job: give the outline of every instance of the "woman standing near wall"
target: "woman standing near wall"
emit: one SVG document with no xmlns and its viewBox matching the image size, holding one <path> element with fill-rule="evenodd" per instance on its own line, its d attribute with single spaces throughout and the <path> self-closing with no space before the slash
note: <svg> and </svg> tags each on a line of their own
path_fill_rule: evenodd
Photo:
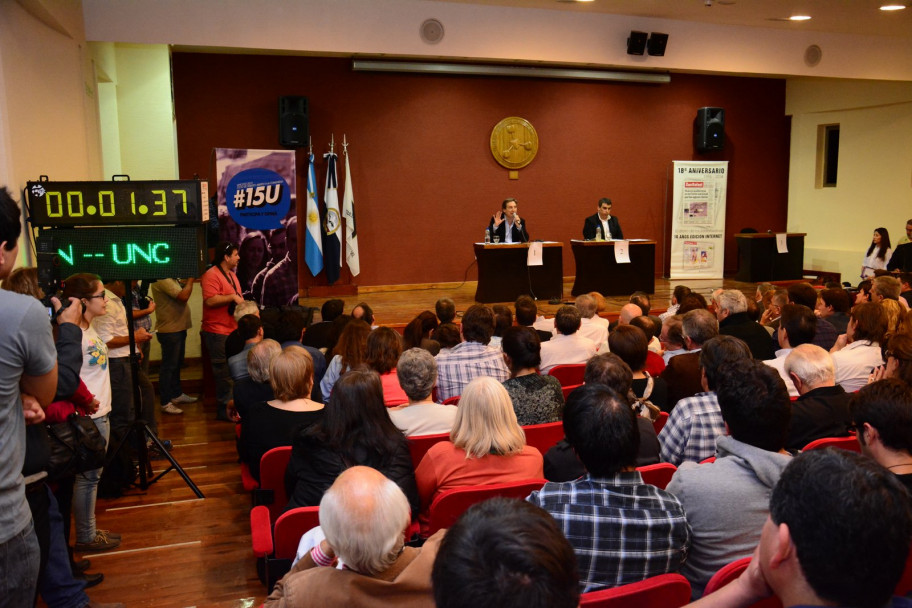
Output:
<svg viewBox="0 0 912 608">
<path fill-rule="evenodd" d="M 881 270 L 886 269 L 886 265 L 890 260 L 892 253 L 889 234 L 886 228 L 880 227 L 874 230 L 872 241 L 866 253 L 861 272 L 861 278 L 866 279 L 875 276 L 875 270 Z"/>
</svg>

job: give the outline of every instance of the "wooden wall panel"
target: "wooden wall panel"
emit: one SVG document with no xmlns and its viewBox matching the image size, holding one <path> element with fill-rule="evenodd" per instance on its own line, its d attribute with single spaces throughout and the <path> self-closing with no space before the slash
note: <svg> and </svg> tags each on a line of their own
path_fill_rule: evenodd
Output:
<svg viewBox="0 0 912 608">
<path fill-rule="evenodd" d="M 746 225 L 762 230 L 786 230 L 790 122 L 785 115 L 785 81 L 778 79 L 673 74 L 669 85 L 647 85 L 510 78 L 432 76 L 352 72 L 350 59 L 274 56 L 174 53 L 173 62 L 180 176 L 208 175 L 212 147 L 278 148 L 277 98 L 282 95 L 308 95 L 320 194 L 326 170 L 321 156 L 334 134 L 341 163 L 341 138 L 348 136 L 360 238 L 361 274 L 354 282 L 360 285 L 442 282 L 476 278 L 471 243 L 481 239 L 488 219 L 506 196 L 516 197 L 533 239 L 565 241 L 580 237 L 584 217 L 594 212 L 598 197 L 610 196 L 626 236 L 657 239 L 657 269 L 661 269 L 666 181 L 672 160 L 730 160 L 725 271 L 734 272 L 738 261 L 733 233 Z M 514 115 L 530 120 L 539 134 L 541 148 L 536 159 L 513 181 L 491 156 L 488 143 L 491 129 L 502 118 Z M 692 121 L 698 107 L 710 105 L 726 108 L 726 146 L 723 152 L 697 156 L 692 149 Z M 297 152 L 299 201 L 303 201 L 306 181 L 306 152 Z M 564 254 L 564 275 L 575 273 L 569 242 Z M 307 284 L 325 284 L 325 278 L 307 276 Z M 342 283 L 350 278 L 343 268 Z"/>
</svg>

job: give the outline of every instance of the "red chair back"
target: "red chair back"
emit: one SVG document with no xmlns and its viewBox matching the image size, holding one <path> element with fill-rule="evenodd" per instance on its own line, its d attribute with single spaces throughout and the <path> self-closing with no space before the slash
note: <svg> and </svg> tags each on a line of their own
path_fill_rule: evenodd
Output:
<svg viewBox="0 0 912 608">
<path fill-rule="evenodd" d="M 458 404 L 460 400 L 460 396 L 458 395 L 449 398 L 443 401 L 443 405 L 454 405 L 454 406 L 458 405 Z"/>
<path fill-rule="evenodd" d="M 564 400 L 566 401 L 571 393 L 578 387 L 582 386 L 582 384 L 577 384 L 573 385 L 567 386 L 562 386 L 562 391 Z"/>
<path fill-rule="evenodd" d="M 570 364 L 566 365 L 558 365 L 550 369 L 548 374 L 558 379 L 562 386 L 569 386 L 582 384 L 584 380 L 585 364 Z"/>
<path fill-rule="evenodd" d="M 245 463 L 241 463 L 240 466 L 242 483 L 245 491 L 250 492 L 259 488 L 259 483 L 253 478 L 248 465 Z"/>
<path fill-rule="evenodd" d="M 912 592 L 912 548 L 910 548 L 910 555 L 907 560 L 903 574 L 895 590 L 894 595 L 905 596 L 911 592 Z"/>
<path fill-rule="evenodd" d="M 564 436 L 563 423 L 559 422 L 548 423 L 524 426 L 522 428 L 525 433 L 527 445 L 534 446 L 543 455 L 552 447 L 558 443 Z"/>
<path fill-rule="evenodd" d="M 856 452 L 861 452 L 860 446 L 855 435 L 845 437 L 825 438 L 818 439 L 811 442 L 804 447 L 802 451 L 821 449 L 828 447 L 843 449 Z"/>
<path fill-rule="evenodd" d="M 292 450 L 291 446 L 281 446 L 268 451 L 261 457 L 260 470 L 260 490 L 272 490 L 274 499 L 271 504 L 265 505 L 269 508 L 271 522 L 276 522 L 288 503 L 288 498 L 285 488 L 284 478 Z"/>
<path fill-rule="evenodd" d="M 421 460 L 430 448 L 436 443 L 449 440 L 449 433 L 443 433 L 441 434 L 425 435 L 408 437 L 409 448 L 413 465 L 413 468 L 417 468 Z"/>
<path fill-rule="evenodd" d="M 443 492 L 435 498 L 429 509 L 429 527 L 428 534 L 432 534 L 443 528 L 448 528 L 472 505 L 496 496 L 524 499 L 533 491 L 538 490 L 547 482 L 543 479 L 534 479 L 506 483 L 459 487 Z"/>
<path fill-rule="evenodd" d="M 691 590 L 689 582 L 682 575 L 675 573 L 669 573 L 648 578 L 642 581 L 613 588 L 589 592 L 581 595 L 580 607 L 601 608 L 677 608 L 690 604 Z"/>
<path fill-rule="evenodd" d="M 644 483 L 655 486 L 664 490 L 667 486 L 676 470 L 676 466 L 670 463 L 659 463 L 640 467 L 636 469 L 642 476 Z"/>
<path fill-rule="evenodd" d="M 704 596 L 708 595 L 723 587 L 738 578 L 748 566 L 752 558 L 747 557 L 735 561 L 723 567 L 713 575 L 707 584 L 704 590 Z M 750 608 L 782 608 L 782 604 L 780 600 L 774 596 L 752 604 Z"/>
<path fill-rule="evenodd" d="M 658 417 L 653 422 L 654 429 L 657 434 L 663 429 L 669 418 L 669 413 L 664 411 L 659 413 Z"/>
<path fill-rule="evenodd" d="M 294 559 L 302 535 L 311 529 L 319 525 L 318 507 L 300 507 L 288 511 L 282 514 L 275 523 L 274 544 L 274 558 Z"/>
</svg>

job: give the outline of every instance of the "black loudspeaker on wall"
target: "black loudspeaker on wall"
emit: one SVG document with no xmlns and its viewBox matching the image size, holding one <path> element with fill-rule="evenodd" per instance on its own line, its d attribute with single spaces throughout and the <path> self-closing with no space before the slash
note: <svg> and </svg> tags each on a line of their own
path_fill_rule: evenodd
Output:
<svg viewBox="0 0 912 608">
<path fill-rule="evenodd" d="M 693 123 L 694 148 L 701 153 L 720 150 L 724 149 L 725 137 L 725 109 L 716 107 L 704 107 L 699 109 Z"/>
<path fill-rule="evenodd" d="M 282 146 L 294 148 L 307 146 L 309 138 L 308 117 L 308 98 L 301 96 L 281 96 L 279 100 L 279 138 Z"/>
</svg>

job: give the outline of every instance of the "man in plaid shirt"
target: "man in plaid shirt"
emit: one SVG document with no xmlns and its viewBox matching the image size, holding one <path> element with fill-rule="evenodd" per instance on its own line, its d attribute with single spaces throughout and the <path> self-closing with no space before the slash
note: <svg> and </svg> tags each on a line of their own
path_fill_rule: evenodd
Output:
<svg viewBox="0 0 912 608">
<path fill-rule="evenodd" d="M 718 378 L 718 371 L 723 364 L 740 359 L 751 359 L 751 353 L 746 343 L 739 339 L 731 336 L 720 335 L 707 341 L 703 346 L 699 356 L 702 377 L 701 382 L 705 392 L 679 401 L 672 411 L 666 424 L 659 434 L 662 460 L 677 466 L 686 461 L 699 462 L 715 455 L 716 449 L 716 438 L 727 434 L 715 391 Z"/>
<path fill-rule="evenodd" d="M 490 376 L 501 382 L 509 378 L 509 371 L 504 363 L 502 351 L 488 345 L 493 334 L 495 325 L 493 309 L 482 305 L 473 305 L 463 314 L 461 330 L 465 341 L 446 351 L 442 351 L 436 357 L 438 368 L 438 399 L 442 401 L 451 397 L 460 395 L 464 387 L 473 379 L 480 376 Z"/>
<path fill-rule="evenodd" d="M 654 486 L 644 484 L 640 473 L 635 470 L 639 439 L 636 417 L 626 398 L 604 385 L 586 384 L 572 392 L 567 402 L 563 420 L 566 438 L 589 472 L 575 481 L 559 483 L 549 482 L 528 497 L 528 501 L 543 508 L 552 515 L 575 550 L 579 566 L 581 593 L 637 582 L 656 575 L 677 571 L 684 561 L 691 542 L 691 530 L 680 502 L 672 495 Z"/>
</svg>

